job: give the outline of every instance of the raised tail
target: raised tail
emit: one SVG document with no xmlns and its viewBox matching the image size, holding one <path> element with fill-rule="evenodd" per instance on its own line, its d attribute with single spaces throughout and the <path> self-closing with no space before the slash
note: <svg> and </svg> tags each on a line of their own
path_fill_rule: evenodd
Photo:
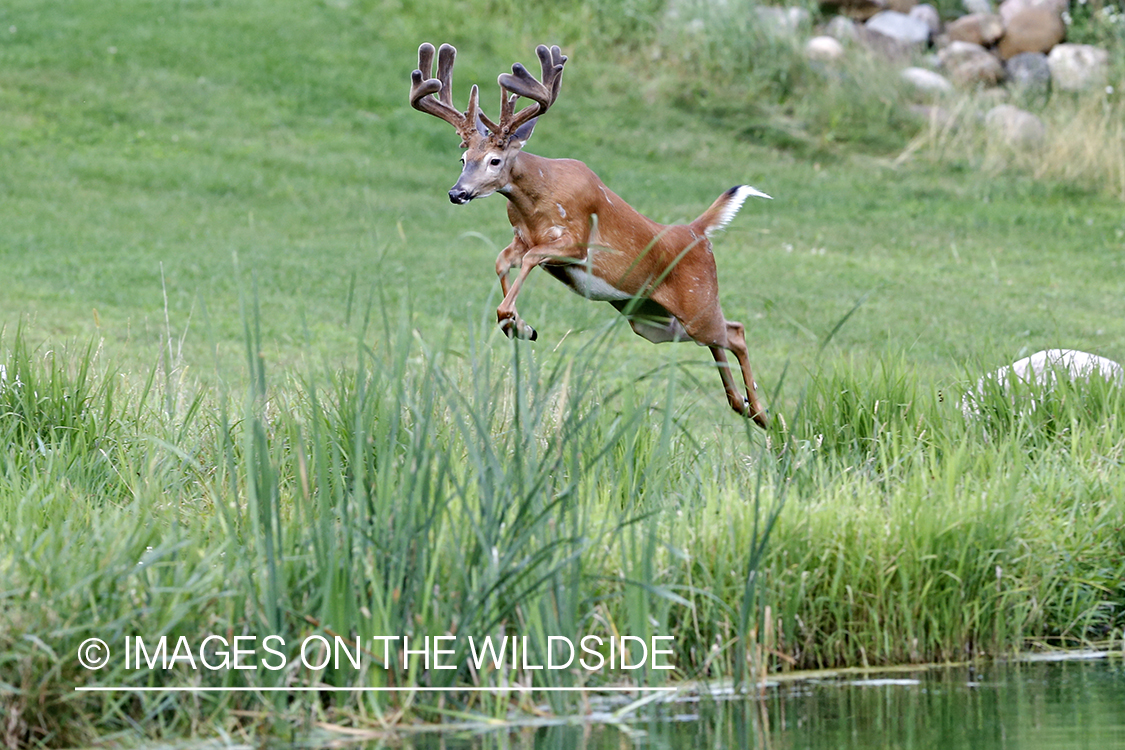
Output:
<svg viewBox="0 0 1125 750">
<path fill-rule="evenodd" d="M 772 199 L 770 196 L 750 186 L 743 185 L 733 187 L 725 192 L 702 214 L 689 225 L 697 231 L 702 231 L 708 238 L 715 232 L 724 227 L 732 220 L 748 197 L 757 197 Z"/>
</svg>

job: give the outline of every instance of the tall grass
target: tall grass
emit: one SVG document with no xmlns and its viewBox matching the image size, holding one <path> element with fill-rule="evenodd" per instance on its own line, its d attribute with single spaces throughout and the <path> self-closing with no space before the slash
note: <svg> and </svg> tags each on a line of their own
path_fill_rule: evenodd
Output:
<svg viewBox="0 0 1125 750">
<path fill-rule="evenodd" d="M 955 102 L 949 110 L 929 120 L 900 158 L 904 160 L 915 154 L 939 161 L 971 167 L 993 175 L 1008 173 L 1032 175 L 1035 179 L 1111 194 L 1125 201 L 1125 101 L 1118 95 L 1096 92 L 1080 96 L 1062 94 L 1054 96 L 1047 102 L 1032 103 L 1032 109 L 1044 120 L 1045 136 L 1041 143 L 1016 148 L 989 132 L 984 123 L 984 113 L 995 104 L 995 99 L 967 97 Z"/>
<path fill-rule="evenodd" d="M 525 344 L 495 346 L 491 325 L 469 330 L 464 347 L 431 346 L 402 324 L 364 335 L 351 368 L 269 373 L 252 324 L 247 331 L 248 386 L 243 394 L 205 393 L 172 414 L 160 394 L 140 383 L 124 397 L 92 349 L 61 355 L 31 348 L 17 335 L 7 354 L 1 425 L 7 434 L 0 477 L 0 694 L 10 742 L 67 745 L 119 730 L 161 738 L 209 731 L 277 732 L 282 718 L 299 734 L 321 721 L 380 726 L 449 715 L 503 717 L 530 699 L 503 686 L 642 684 L 726 676 L 746 685 L 772 669 L 928 661 L 1004 654 L 1032 644 L 1074 645 L 1112 638 L 1125 626 L 1125 505 L 1120 468 L 1125 452 L 1122 389 L 1074 387 L 1059 397 L 1007 392 L 986 398 L 982 418 L 966 422 L 951 392 L 919 383 L 903 359 L 870 368 L 840 360 L 809 376 L 799 411 L 768 436 L 708 423 L 687 396 L 691 372 L 673 364 L 638 382 L 617 377 L 598 366 L 613 334 L 571 336 L 555 354 L 534 354 Z M 374 635 L 527 635 L 532 644 L 590 633 L 675 637 L 674 673 L 437 669 L 383 659 Z M 310 670 L 294 656 L 278 671 L 126 670 L 118 659 L 101 672 L 84 671 L 74 659 L 80 641 L 99 636 L 118 652 L 126 636 L 270 635 L 296 643 L 309 634 L 341 637 L 366 649 L 362 668 Z M 75 693 L 73 687 L 92 684 L 128 686 L 487 686 L 495 692 L 446 696 L 358 693 L 293 694 Z M 581 708 L 557 692 L 547 698 L 557 714 Z M 1029 414 L 1018 406 L 1031 397 L 1040 405 Z"/>
</svg>

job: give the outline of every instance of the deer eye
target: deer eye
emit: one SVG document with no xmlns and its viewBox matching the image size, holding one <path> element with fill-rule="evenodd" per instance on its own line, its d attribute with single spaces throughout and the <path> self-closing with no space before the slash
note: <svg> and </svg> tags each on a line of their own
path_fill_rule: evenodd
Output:
<svg viewBox="0 0 1125 750">
<path fill-rule="evenodd" d="M 493 158 L 489 163 L 493 166 L 497 166 L 501 164 L 501 159 L 499 158 Z"/>
</svg>

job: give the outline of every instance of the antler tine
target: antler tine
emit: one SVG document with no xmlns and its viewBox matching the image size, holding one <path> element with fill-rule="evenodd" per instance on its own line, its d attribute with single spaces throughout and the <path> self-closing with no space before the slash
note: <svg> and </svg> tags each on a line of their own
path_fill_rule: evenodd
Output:
<svg viewBox="0 0 1125 750">
<path fill-rule="evenodd" d="M 439 50 L 438 55 L 438 79 L 442 85 L 442 90 L 439 95 L 440 101 L 450 107 L 453 108 L 451 78 L 456 55 L 456 49 L 451 45 L 447 44 L 443 44 Z"/>
<path fill-rule="evenodd" d="M 497 79 L 504 92 L 504 114 L 501 119 L 502 133 L 507 136 L 527 122 L 545 113 L 557 98 L 561 85 L 561 74 L 567 58 L 561 54 L 560 48 L 556 46 L 549 49 L 544 45 L 540 45 L 536 51 L 540 61 L 542 81 L 535 79 L 520 62 L 513 65 L 512 74 L 503 74 Z M 537 106 L 528 106 L 513 116 L 514 102 L 507 97 L 507 91 L 532 100 Z"/>
<path fill-rule="evenodd" d="M 419 69 L 412 71 L 410 101 L 414 108 L 442 119 L 454 126 L 466 144 L 475 133 L 475 120 L 458 111 L 452 104 L 451 78 L 456 52 L 455 48 L 445 43 L 438 52 L 438 78 L 431 78 L 435 49 L 430 43 L 423 43 L 419 48 Z"/>
</svg>

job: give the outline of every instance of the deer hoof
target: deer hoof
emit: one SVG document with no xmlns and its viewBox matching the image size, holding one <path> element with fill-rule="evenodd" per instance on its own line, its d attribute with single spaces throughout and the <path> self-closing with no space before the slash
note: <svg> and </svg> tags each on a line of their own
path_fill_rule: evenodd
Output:
<svg viewBox="0 0 1125 750">
<path fill-rule="evenodd" d="M 536 341 L 538 336 L 537 331 L 533 328 L 529 327 L 530 333 L 526 338 L 531 341 Z"/>
<path fill-rule="evenodd" d="M 504 318 L 499 321 L 499 326 L 508 339 L 515 338 L 516 332 L 516 325 L 514 320 L 510 318 Z"/>
</svg>

